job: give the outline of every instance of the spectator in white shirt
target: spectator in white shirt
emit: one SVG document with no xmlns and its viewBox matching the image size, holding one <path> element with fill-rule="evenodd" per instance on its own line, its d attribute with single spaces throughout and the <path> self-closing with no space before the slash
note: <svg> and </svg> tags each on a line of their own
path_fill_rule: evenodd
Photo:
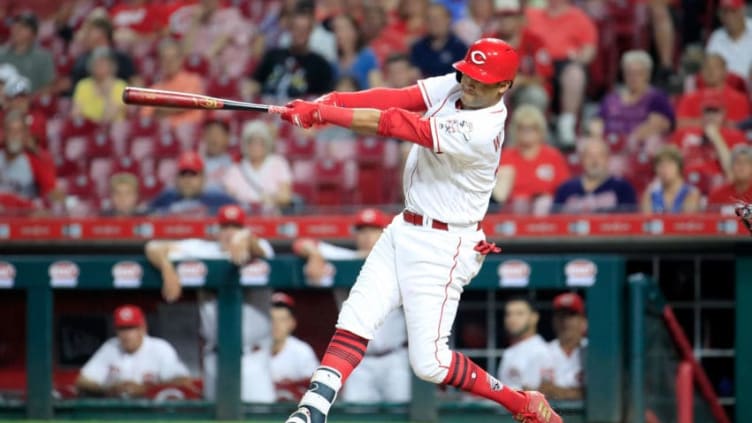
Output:
<svg viewBox="0 0 752 423">
<path fill-rule="evenodd" d="M 284 293 L 279 292 L 272 295 L 272 303 L 270 313 L 271 318 L 272 348 L 271 371 L 277 397 L 277 401 L 299 401 L 307 389 L 311 376 L 319 365 L 319 361 L 311 346 L 302 340 L 292 335 L 296 328 L 297 322 L 294 314 L 295 302 L 292 297 Z"/>
<path fill-rule="evenodd" d="M 584 366 L 587 343 L 585 336 L 587 329 L 584 300 L 577 294 L 572 292 L 561 294 L 554 298 L 553 305 L 554 310 L 553 325 L 557 338 L 549 343 L 550 351 L 553 362 L 553 378 L 551 382 L 543 382 L 540 389 L 547 397 L 563 400 L 579 400 L 583 398 L 584 390 Z"/>
<path fill-rule="evenodd" d="M 715 30 L 708 39 L 707 53 L 716 53 L 725 59 L 728 70 L 745 79 L 747 78 L 752 70 L 752 19 L 747 18 L 745 14 L 745 0 L 721 0 L 719 7 L 720 20 L 723 26 Z"/>
<path fill-rule="evenodd" d="M 553 365 L 549 347 L 545 340 L 537 332 L 537 326 L 539 319 L 539 314 L 530 300 L 524 297 L 517 297 L 507 301 L 505 307 L 505 329 L 509 337 L 510 344 L 503 354 L 499 369 L 499 380 L 505 385 L 517 390 L 537 390 L 543 381 L 550 381 L 552 377 Z"/>
<path fill-rule="evenodd" d="M 124 397 L 144 397 L 150 385 L 164 385 L 168 384 L 192 388 L 192 383 L 186 366 L 181 362 L 175 349 L 165 340 L 148 336 L 145 319 L 141 309 L 133 305 L 123 305 L 114 311 L 114 324 L 118 335 L 104 343 L 82 368 L 75 385 L 80 393 L 97 396 Z"/>
</svg>

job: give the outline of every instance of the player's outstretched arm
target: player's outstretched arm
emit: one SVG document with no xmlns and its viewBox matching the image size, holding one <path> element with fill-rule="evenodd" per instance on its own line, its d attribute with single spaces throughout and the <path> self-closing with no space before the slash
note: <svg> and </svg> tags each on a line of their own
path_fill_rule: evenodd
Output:
<svg viewBox="0 0 752 423">
<path fill-rule="evenodd" d="M 323 104 L 347 108 L 370 108 L 380 110 L 385 110 L 394 107 L 416 112 L 425 111 L 427 108 L 418 84 L 407 87 L 398 89 L 392 88 L 374 88 L 366 90 L 354 92 L 332 92 L 316 100 L 316 102 Z"/>
<path fill-rule="evenodd" d="M 266 259 L 271 258 L 268 249 L 263 246 L 260 239 L 254 235 L 250 230 L 246 228 L 234 234 L 230 242 L 229 251 L 231 261 L 237 265 L 242 265 L 254 258 L 261 258 Z"/>
</svg>

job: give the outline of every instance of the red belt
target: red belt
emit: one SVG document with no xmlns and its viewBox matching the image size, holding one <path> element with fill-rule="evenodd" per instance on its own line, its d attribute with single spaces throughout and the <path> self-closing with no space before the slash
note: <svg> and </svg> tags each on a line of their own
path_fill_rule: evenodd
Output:
<svg viewBox="0 0 752 423">
<path fill-rule="evenodd" d="M 424 217 L 422 215 L 405 210 L 403 213 L 403 218 L 405 222 L 418 226 L 423 226 L 424 221 Z M 449 225 L 444 222 L 436 220 L 431 220 L 431 227 L 438 230 L 449 231 Z M 477 225 L 478 231 L 481 227 L 480 221 Z"/>
</svg>

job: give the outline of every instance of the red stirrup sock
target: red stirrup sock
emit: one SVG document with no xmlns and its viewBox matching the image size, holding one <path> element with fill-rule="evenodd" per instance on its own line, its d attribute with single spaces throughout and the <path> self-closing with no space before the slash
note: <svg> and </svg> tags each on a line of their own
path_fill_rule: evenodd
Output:
<svg viewBox="0 0 752 423">
<path fill-rule="evenodd" d="M 506 387 L 499 381 L 477 365 L 464 355 L 453 351 L 452 360 L 447 375 L 442 383 L 448 385 L 456 387 L 474 394 L 494 401 L 500 404 L 513 413 L 517 413 L 525 408 L 527 401 L 525 397 L 520 393 L 512 389 Z"/>
<path fill-rule="evenodd" d="M 368 340 L 345 330 L 337 329 L 331 339 L 324 356 L 321 362 L 321 366 L 332 368 L 338 371 L 341 376 L 342 384 L 349 376 L 355 367 L 359 364 L 363 357 L 367 348 Z"/>
</svg>

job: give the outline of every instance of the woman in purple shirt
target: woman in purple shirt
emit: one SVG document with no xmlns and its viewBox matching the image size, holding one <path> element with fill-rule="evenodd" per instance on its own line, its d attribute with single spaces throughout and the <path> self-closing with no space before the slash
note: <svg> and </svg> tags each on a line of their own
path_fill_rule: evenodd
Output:
<svg viewBox="0 0 752 423">
<path fill-rule="evenodd" d="M 643 50 L 632 50 L 623 54 L 621 61 L 622 70 L 624 77 L 624 86 L 615 89 L 602 100 L 598 117 L 591 121 L 590 130 L 592 134 L 603 137 L 611 142 L 613 150 L 620 150 L 624 141 L 628 142 L 628 146 L 632 149 L 636 149 L 640 144 L 662 138 L 673 128 L 675 119 L 674 111 L 666 94 L 649 84 L 653 65 L 652 58 Z"/>
</svg>

